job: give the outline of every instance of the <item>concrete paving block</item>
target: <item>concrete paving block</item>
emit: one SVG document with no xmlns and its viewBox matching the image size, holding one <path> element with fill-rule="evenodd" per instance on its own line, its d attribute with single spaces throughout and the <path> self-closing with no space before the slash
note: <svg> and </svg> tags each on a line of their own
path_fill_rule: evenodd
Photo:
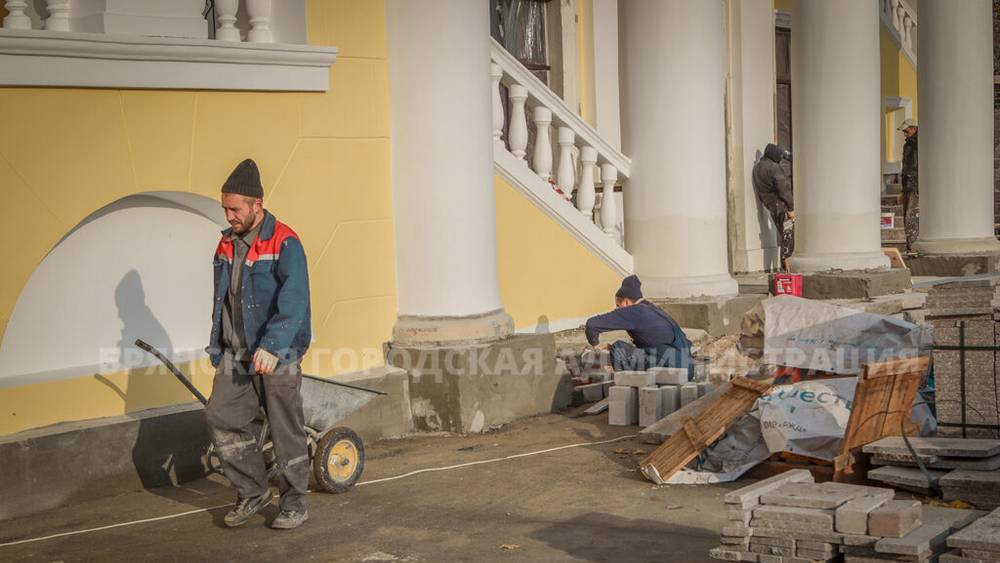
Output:
<svg viewBox="0 0 1000 563">
<path fill-rule="evenodd" d="M 851 500 L 837 508 L 835 514 L 835 528 L 838 532 L 863 536 L 868 534 L 868 516 L 871 511 L 882 506 L 889 499 L 881 497 L 862 496 Z"/>
<path fill-rule="evenodd" d="M 936 456 L 919 456 L 927 468 L 934 469 L 965 469 L 979 471 L 994 471 L 1000 469 L 1000 455 L 983 458 L 940 458 Z M 878 465 L 895 465 L 907 467 L 915 467 L 916 463 L 911 456 L 904 456 L 882 455 L 877 454 L 872 457 L 872 463 Z"/>
<path fill-rule="evenodd" d="M 749 523 L 752 518 L 752 511 L 734 510 L 727 511 L 727 521 L 730 523 L 738 523 L 749 527 Z"/>
<path fill-rule="evenodd" d="M 655 377 L 653 373 L 646 371 L 620 371 L 614 373 L 614 382 L 616 386 L 642 387 L 646 387 L 655 385 Z"/>
<path fill-rule="evenodd" d="M 724 503 L 746 505 L 752 506 L 758 503 L 760 496 L 767 493 L 778 489 L 790 483 L 814 482 L 814 478 L 808 470 L 802 469 L 794 469 L 762 480 L 732 492 L 727 493 L 724 497 Z"/>
<path fill-rule="evenodd" d="M 988 563 L 994 563 L 1000 560 L 1000 552 L 996 551 L 979 550 L 971 549 L 965 549 L 961 551 L 963 556 L 977 560 L 984 561 Z"/>
<path fill-rule="evenodd" d="M 741 551 L 748 551 L 750 539 L 749 537 L 730 536 L 720 536 L 720 543 L 731 549 Z"/>
<path fill-rule="evenodd" d="M 934 437 L 909 437 L 908 439 L 915 452 L 922 455 L 935 455 L 939 457 L 967 457 L 980 458 L 989 457 L 1000 454 L 1000 440 L 986 439 L 969 439 Z M 893 454 L 908 455 L 909 452 L 901 436 L 885 437 L 862 447 L 865 453 L 880 454 Z"/>
<path fill-rule="evenodd" d="M 640 427 L 646 427 L 654 423 L 664 416 L 662 399 L 662 395 L 659 387 L 655 386 L 638 388 L 639 420 Z"/>
<path fill-rule="evenodd" d="M 1000 506 L 1000 471 L 978 471 L 963 469 L 957 469 L 948 473 L 940 479 L 939 484 L 944 495 L 945 501 L 958 500 L 964 500 L 980 508 L 992 509 Z"/>
<path fill-rule="evenodd" d="M 794 548 L 796 545 L 796 540 L 789 538 L 778 538 L 758 537 L 754 537 L 750 540 L 752 545 L 779 547 L 790 548 Z"/>
<path fill-rule="evenodd" d="M 931 480 L 918 468 L 884 466 L 869 471 L 868 476 L 870 480 L 878 481 L 889 484 L 895 487 L 927 494 L 933 491 L 939 479 L 948 472 L 939 470 L 928 470 Z"/>
<path fill-rule="evenodd" d="M 804 549 L 818 551 L 839 551 L 839 544 L 836 544 L 828 542 L 820 542 L 804 540 L 796 541 L 796 549 Z"/>
<path fill-rule="evenodd" d="M 982 550 L 1000 553 L 1000 515 L 1000 508 L 986 516 L 980 518 L 971 524 L 949 536 L 947 540 L 947 546 L 954 548 L 977 550 Z"/>
<path fill-rule="evenodd" d="M 602 400 L 605 396 L 605 387 L 604 383 L 593 383 L 578 386 L 574 388 L 574 403 L 578 404 L 593 403 Z"/>
<path fill-rule="evenodd" d="M 694 401 L 698 398 L 698 386 L 695 384 L 687 384 L 680 386 L 680 401 L 682 407 Z"/>
<path fill-rule="evenodd" d="M 865 535 L 845 534 L 842 541 L 843 545 L 847 546 L 868 547 L 872 547 L 877 540 L 882 539 L 877 537 Z"/>
<path fill-rule="evenodd" d="M 845 561 L 862 562 L 867 563 L 871 562 L 882 563 L 886 561 L 905 561 L 926 562 L 931 561 L 934 554 L 932 551 L 927 551 L 916 556 L 878 553 L 874 549 L 862 547 L 845 546 L 843 550 L 845 557 Z"/>
<path fill-rule="evenodd" d="M 749 551 L 754 553 L 787 557 L 794 556 L 795 552 L 794 547 L 787 547 L 771 546 L 755 544 L 751 541 Z"/>
<path fill-rule="evenodd" d="M 874 548 L 878 553 L 883 553 L 915 556 L 928 551 L 936 551 L 943 547 L 950 532 L 950 528 L 945 525 L 924 524 L 900 538 L 894 538 L 886 537 L 876 542 Z"/>
<path fill-rule="evenodd" d="M 739 537 L 750 537 L 754 535 L 754 532 L 752 528 L 746 525 L 735 524 L 730 522 L 730 523 L 722 528 L 721 534 L 724 536 Z"/>
<path fill-rule="evenodd" d="M 714 389 L 714 387 L 711 383 L 705 382 L 697 382 L 697 395 L 699 398 L 706 395 Z"/>
<path fill-rule="evenodd" d="M 916 500 L 892 500 L 869 512 L 868 525 L 868 535 L 884 537 L 901 538 L 922 524 L 921 517 L 922 511 L 920 502 Z"/>
<path fill-rule="evenodd" d="M 808 561 L 826 561 L 839 555 L 839 550 L 816 550 L 797 548 L 795 552 L 795 557 Z"/>
<path fill-rule="evenodd" d="M 709 553 L 710 558 L 726 561 L 743 561 L 754 562 L 758 561 L 757 554 L 746 552 L 727 549 L 723 546 L 722 546 L 711 549 Z"/>
<path fill-rule="evenodd" d="M 924 505 L 922 508 L 922 515 L 921 519 L 924 524 L 943 525 L 948 527 L 953 532 L 963 528 L 985 515 L 986 511 L 966 509 L 961 509 L 937 506 Z"/>
<path fill-rule="evenodd" d="M 654 374 L 655 383 L 659 385 L 682 385 L 689 382 L 689 371 L 685 368 L 654 367 L 648 370 Z"/>
<path fill-rule="evenodd" d="M 630 386 L 619 386 L 617 385 L 610 388 L 609 393 L 609 403 L 608 407 L 609 413 L 609 424 L 615 426 L 630 426 L 638 423 L 638 401 L 637 388 Z"/>
<path fill-rule="evenodd" d="M 834 510 L 772 505 L 765 504 L 753 510 L 753 520 L 763 524 L 774 523 L 792 522 L 800 524 L 807 524 L 821 530 L 833 530 L 834 518 Z"/>
<path fill-rule="evenodd" d="M 662 403 L 664 416 L 671 414 L 680 408 L 680 388 L 677 386 L 670 385 L 660 386 L 660 390 L 662 397 Z"/>
<path fill-rule="evenodd" d="M 952 550 L 939 556 L 938 563 L 991 563 L 993 561 L 974 558 L 965 557 L 962 550 Z"/>
<path fill-rule="evenodd" d="M 824 531 L 813 529 L 805 530 L 799 529 L 777 528 L 753 528 L 753 537 L 760 537 L 783 538 L 793 537 L 797 540 L 803 540 L 836 543 L 842 543 L 844 535 L 831 531 Z"/>
<path fill-rule="evenodd" d="M 790 507 L 834 509 L 855 497 L 859 492 L 848 489 L 824 487 L 825 483 L 819 484 L 811 483 L 792 484 L 761 496 L 760 503 L 767 505 L 776 505 Z"/>
</svg>

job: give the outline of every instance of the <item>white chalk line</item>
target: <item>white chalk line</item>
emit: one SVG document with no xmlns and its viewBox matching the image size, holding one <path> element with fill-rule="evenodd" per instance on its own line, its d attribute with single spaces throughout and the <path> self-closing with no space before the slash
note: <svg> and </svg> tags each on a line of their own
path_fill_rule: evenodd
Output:
<svg viewBox="0 0 1000 563">
<path fill-rule="evenodd" d="M 467 467 L 494 463 L 567 449 L 606 444 L 635 437 L 639 434 L 631 434 L 601 441 L 585 442 L 560 446 L 536 451 L 447 466 L 421 469 L 395 476 L 356 483 L 355 486 L 362 486 L 398 480 L 424 473 L 446 471 Z M 8 542 L 0 544 L 0 548 L 55 539 L 63 537 L 92 533 L 105 530 L 171 519 L 231 507 L 235 503 L 229 503 L 220 505 L 196 509 L 179 513 L 118 523 L 97 527 L 60 533 Z"/>
</svg>

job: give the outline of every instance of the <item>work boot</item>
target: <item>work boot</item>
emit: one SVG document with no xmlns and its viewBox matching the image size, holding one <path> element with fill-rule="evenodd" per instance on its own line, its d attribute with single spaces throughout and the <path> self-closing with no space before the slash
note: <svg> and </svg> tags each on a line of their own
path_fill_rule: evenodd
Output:
<svg viewBox="0 0 1000 563">
<path fill-rule="evenodd" d="M 225 525 L 230 528 L 239 526 L 245 523 L 254 515 L 263 508 L 267 506 L 272 502 L 274 497 L 272 492 L 269 488 L 266 492 L 259 496 L 248 498 L 239 498 L 236 504 L 230 512 L 226 514 L 224 521 Z"/>
<path fill-rule="evenodd" d="M 304 510 L 282 510 L 280 513 L 271 524 L 271 528 L 278 529 L 293 529 L 299 526 L 308 519 L 308 511 L 303 509 Z"/>
</svg>

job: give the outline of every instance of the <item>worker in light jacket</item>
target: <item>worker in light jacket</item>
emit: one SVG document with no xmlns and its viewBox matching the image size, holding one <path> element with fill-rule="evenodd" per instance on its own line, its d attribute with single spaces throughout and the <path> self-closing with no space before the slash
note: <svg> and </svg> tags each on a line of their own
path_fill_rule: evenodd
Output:
<svg viewBox="0 0 1000 563">
<path fill-rule="evenodd" d="M 305 501 L 310 465 L 300 388 L 302 379 L 300 365 L 311 338 L 309 289 L 306 256 L 297 234 L 262 208 L 263 189 L 256 163 L 248 158 L 238 165 L 222 187 L 221 202 L 231 227 L 223 232 L 214 257 L 214 298 L 210 343 L 207 349 L 216 372 L 206 415 L 214 446 L 226 475 L 238 492 L 237 504 L 223 519 L 229 528 L 242 525 L 274 499 L 269 486 L 264 456 L 257 446 L 253 430 L 255 418 L 263 405 L 269 422 L 275 461 L 279 468 L 280 514 L 270 523 L 273 529 L 293 529 L 308 519 Z"/>
<path fill-rule="evenodd" d="M 609 345 L 612 366 L 615 371 L 632 370 L 645 370 L 652 367 L 671 367 L 693 369 L 691 343 L 679 326 L 669 315 L 654 304 L 644 299 L 641 290 L 641 282 L 637 276 L 631 275 L 624 279 L 615 296 L 616 310 L 592 317 L 586 323 L 585 334 L 589 344 L 596 347 L 600 334 L 608 331 L 623 330 L 628 332 L 633 342 L 617 341 Z"/>
</svg>

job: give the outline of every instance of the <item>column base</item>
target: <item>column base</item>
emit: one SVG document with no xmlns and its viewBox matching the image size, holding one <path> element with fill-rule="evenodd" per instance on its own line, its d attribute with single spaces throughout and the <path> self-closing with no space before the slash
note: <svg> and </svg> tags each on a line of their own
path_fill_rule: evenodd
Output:
<svg viewBox="0 0 1000 563">
<path fill-rule="evenodd" d="M 393 329 L 393 344 L 400 346 L 431 347 L 485 344 L 496 341 L 511 335 L 514 329 L 513 318 L 501 309 L 479 315 L 454 317 L 443 316 L 439 317 L 399 315 Z"/>
<path fill-rule="evenodd" d="M 705 330 L 711 336 L 715 338 L 738 333 L 745 313 L 768 295 L 764 294 L 740 295 L 720 297 L 680 299 L 651 299 L 650 301 L 668 313 L 681 327 Z"/>
<path fill-rule="evenodd" d="M 822 272 L 834 270 L 865 270 L 886 269 L 890 268 L 890 259 L 880 250 L 873 252 L 843 253 L 817 254 L 813 255 L 793 255 L 787 259 L 787 266 L 790 271 L 799 273 Z"/>
<path fill-rule="evenodd" d="M 929 239 L 919 238 L 914 243 L 914 250 L 922 254 L 931 255 L 989 253 L 1000 252 L 1000 242 L 993 236 L 986 237 L 953 239 Z"/>
<path fill-rule="evenodd" d="M 811 273 L 803 276 L 803 297 L 810 299 L 868 299 L 873 297 L 900 293 L 912 287 L 909 269 L 901 268 L 896 269 L 826 272 Z"/>
<path fill-rule="evenodd" d="M 738 294 L 739 288 L 738 282 L 728 273 L 715 275 L 703 276 L 671 277 L 657 277 L 645 276 L 639 273 L 642 283 L 643 295 L 654 298 L 688 298 L 706 296 L 725 296 Z"/>
<path fill-rule="evenodd" d="M 1000 252 L 992 252 L 990 253 L 925 255 L 905 258 L 906 265 L 913 276 L 966 276 L 996 272 L 1000 272 Z"/>
<path fill-rule="evenodd" d="M 518 334 L 491 344 L 441 347 L 436 348 L 400 346 L 394 342 L 387 353 L 387 363 L 408 371 L 410 401 L 414 427 L 417 431 L 440 431 L 464 433 L 479 433 L 519 418 L 552 412 L 566 408 L 571 403 L 573 388 L 569 373 L 561 362 L 556 361 L 554 336 L 550 334 Z"/>
</svg>

